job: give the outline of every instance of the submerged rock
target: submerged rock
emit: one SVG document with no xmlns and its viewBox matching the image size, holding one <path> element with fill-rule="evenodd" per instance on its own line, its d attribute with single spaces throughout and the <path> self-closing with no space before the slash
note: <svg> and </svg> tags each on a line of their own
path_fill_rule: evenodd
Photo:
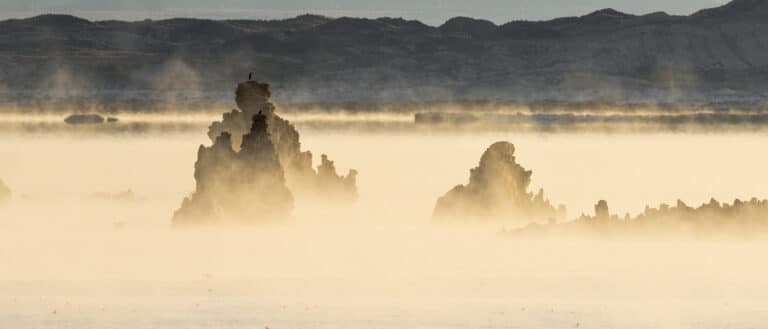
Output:
<svg viewBox="0 0 768 329">
<path fill-rule="evenodd" d="M 105 118 L 100 115 L 96 114 L 73 114 L 64 119 L 65 123 L 74 125 L 81 124 L 100 124 L 105 122 Z"/>
<path fill-rule="evenodd" d="M 276 149 L 279 161 L 284 171 L 287 184 L 294 193 L 300 196 L 347 201 L 354 201 L 357 196 L 356 178 L 357 172 L 352 169 L 345 175 L 337 174 L 334 163 L 328 159 L 326 155 L 321 155 L 321 163 L 316 171 L 312 166 L 313 154 L 309 151 L 302 151 L 299 133 L 292 124 L 275 113 L 275 105 L 270 101 L 271 93 L 269 84 L 252 81 L 239 83 L 236 92 L 236 102 L 239 108 L 224 114 L 222 120 L 214 123 L 209 127 L 208 135 L 213 141 L 224 132 L 230 133 L 234 145 L 239 145 L 241 137 L 250 127 L 251 118 L 258 113 L 262 113 L 266 118 L 268 135 Z"/>
<path fill-rule="evenodd" d="M 479 119 L 476 115 L 469 113 L 433 112 L 419 112 L 414 115 L 414 122 L 417 124 L 457 124 L 457 125 L 473 123 L 478 121 Z"/>
<path fill-rule="evenodd" d="M 270 136 L 266 114 L 259 112 L 252 117 L 250 129 L 242 138 L 238 150 L 234 150 L 232 134 L 228 132 L 221 132 L 210 147 L 200 146 L 195 169 L 196 191 L 183 201 L 181 208 L 176 211 L 173 217 L 173 224 L 180 225 L 222 222 L 235 223 L 250 223 L 270 221 L 289 217 L 293 208 L 293 196 L 285 183 L 284 172 L 279 160 L 275 147 Z"/>
<path fill-rule="evenodd" d="M 497 142 L 489 147 L 482 156 L 478 167 L 471 169 L 469 183 L 455 187 L 438 200 L 432 216 L 437 220 L 500 220 L 522 224 L 538 221 L 551 221 L 563 217 L 565 210 L 563 206 L 556 210 L 544 196 L 544 191 L 540 190 L 535 194 L 528 192 L 532 173 L 517 163 L 514 154 L 515 149 L 513 144 L 506 142 Z"/>
<path fill-rule="evenodd" d="M 12 193 L 9 187 L 1 180 L 0 181 L 0 205 L 1 205 L 9 201 L 12 195 Z"/>
</svg>

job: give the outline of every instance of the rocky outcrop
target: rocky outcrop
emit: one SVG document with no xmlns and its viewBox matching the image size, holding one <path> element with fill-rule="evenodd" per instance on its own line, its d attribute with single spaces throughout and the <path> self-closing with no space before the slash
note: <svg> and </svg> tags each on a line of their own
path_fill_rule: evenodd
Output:
<svg viewBox="0 0 768 329">
<path fill-rule="evenodd" d="M 228 132 L 222 132 L 216 137 L 212 146 L 206 147 L 201 145 L 198 151 L 198 159 L 195 166 L 196 191 L 183 201 L 181 208 L 176 211 L 173 217 L 173 224 L 178 225 L 213 223 L 254 223 L 282 219 L 289 217 L 293 208 L 293 196 L 285 183 L 284 173 L 269 132 L 267 115 L 258 111 L 252 118 L 250 130 L 242 136 L 238 150 L 233 149 L 233 136 Z"/>
<path fill-rule="evenodd" d="M 607 201 L 603 200 L 601 200 L 594 206 L 595 212 L 595 219 L 602 220 L 606 220 L 610 218 L 610 213 Z"/>
<path fill-rule="evenodd" d="M 254 81 L 239 83 L 236 92 L 236 102 L 239 108 L 223 115 L 223 120 L 211 124 L 208 134 L 213 143 L 210 147 L 200 146 L 194 174 L 196 185 L 196 191 L 183 201 L 181 208 L 174 213 L 173 222 L 178 225 L 222 222 L 249 223 L 261 222 L 290 217 L 294 204 L 294 195 L 321 197 L 325 200 L 353 201 L 357 196 L 356 181 L 357 172 L 351 169 L 346 176 L 338 175 L 334 163 L 324 154 L 316 171 L 312 166 L 312 154 L 308 151 L 302 151 L 298 131 L 289 122 L 275 114 L 275 106 L 270 101 L 271 92 L 268 84 Z"/>
<path fill-rule="evenodd" d="M 734 200 L 733 204 L 721 203 L 714 199 L 697 207 L 690 207 L 679 199 L 675 205 L 661 204 L 656 209 L 646 205 L 644 212 L 634 217 L 627 214 L 622 218 L 616 215 L 609 214 L 607 203 L 601 200 L 595 207 L 595 216 L 583 215 L 575 220 L 558 224 L 543 225 L 535 223 L 522 228 L 506 231 L 504 234 L 515 237 L 552 237 L 585 236 L 605 238 L 669 237 L 724 238 L 765 237 L 768 233 L 768 201 L 754 198 L 748 201 Z"/>
<path fill-rule="evenodd" d="M 334 163 L 328 159 L 326 155 L 321 155 L 321 165 L 315 170 L 312 166 L 313 154 L 309 151 L 302 151 L 299 133 L 292 124 L 275 113 L 275 105 L 270 101 L 271 93 L 269 84 L 252 81 L 248 81 L 239 84 L 236 91 L 236 101 L 239 108 L 223 115 L 222 121 L 214 122 L 209 128 L 208 136 L 213 140 L 226 131 L 232 137 L 233 145 L 239 145 L 240 138 L 249 128 L 250 118 L 257 113 L 262 113 L 266 118 L 269 138 L 275 146 L 280 164 L 284 170 L 287 184 L 291 190 L 298 196 L 347 201 L 353 201 L 357 198 L 356 178 L 357 174 L 356 170 L 351 170 L 344 176 L 337 174 Z"/>
<path fill-rule="evenodd" d="M 73 125 L 86 124 L 100 124 L 105 122 L 105 118 L 100 115 L 96 114 L 72 114 L 64 119 L 65 123 Z"/>
<path fill-rule="evenodd" d="M 0 205 L 7 203 L 10 199 L 12 195 L 12 193 L 9 187 L 1 180 L 0 181 Z"/>
<path fill-rule="evenodd" d="M 544 196 L 544 191 L 540 190 L 535 194 L 528 192 L 532 173 L 517 163 L 514 155 L 515 149 L 513 144 L 506 142 L 497 142 L 489 147 L 482 156 L 478 167 L 471 169 L 469 184 L 456 186 L 437 201 L 433 216 L 437 220 L 443 221 L 448 220 L 498 220 L 520 224 L 524 224 L 536 221 L 551 221 L 564 216 L 565 210 L 563 205 L 556 210 Z"/>
</svg>

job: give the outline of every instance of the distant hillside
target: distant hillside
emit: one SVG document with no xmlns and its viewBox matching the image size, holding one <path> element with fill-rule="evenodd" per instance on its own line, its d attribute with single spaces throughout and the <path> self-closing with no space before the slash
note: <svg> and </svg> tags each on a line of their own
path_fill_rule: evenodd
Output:
<svg viewBox="0 0 768 329">
<path fill-rule="evenodd" d="M 660 12 L 638 16 L 605 9 L 579 17 L 566 17 L 543 22 L 515 21 L 500 26 L 485 20 L 458 16 L 435 28 L 418 22 L 394 18 L 368 19 L 306 15 L 281 21 L 173 19 L 154 21 L 90 21 L 66 15 L 49 15 L 0 21 L 0 94 L 4 103 L 25 103 L 53 98 L 134 101 L 146 100 L 185 103 L 201 99 L 229 100 L 232 86 L 252 72 L 257 79 L 272 82 L 279 101 L 304 102 L 401 102 L 445 100 L 624 102 L 705 102 L 762 103 L 768 94 L 768 0 L 735 0 L 721 7 L 702 10 L 690 16 L 673 16 Z"/>
</svg>

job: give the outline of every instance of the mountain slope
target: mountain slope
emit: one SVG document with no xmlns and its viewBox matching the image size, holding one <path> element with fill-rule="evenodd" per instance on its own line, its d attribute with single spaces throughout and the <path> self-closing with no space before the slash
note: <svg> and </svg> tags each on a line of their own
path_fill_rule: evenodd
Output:
<svg viewBox="0 0 768 329">
<path fill-rule="evenodd" d="M 331 18 L 311 15 L 274 21 L 176 19 L 132 22 L 86 20 L 66 15 L 46 15 L 0 22 L 0 92 L 4 91 L 6 103 L 18 101 L 25 95 L 76 98 L 187 100 L 197 97 L 226 98 L 228 86 L 253 72 L 258 79 L 272 81 L 286 100 L 298 102 L 386 102 L 483 99 L 520 102 L 550 100 L 660 102 L 708 102 L 734 98 L 751 101 L 763 101 L 768 80 L 768 0 L 737 0 L 717 8 L 702 10 L 690 16 L 672 16 L 661 12 L 638 16 L 605 9 L 582 16 L 534 22 L 516 21 L 498 26 L 488 21 L 458 16 L 437 27 L 402 19 Z"/>
</svg>

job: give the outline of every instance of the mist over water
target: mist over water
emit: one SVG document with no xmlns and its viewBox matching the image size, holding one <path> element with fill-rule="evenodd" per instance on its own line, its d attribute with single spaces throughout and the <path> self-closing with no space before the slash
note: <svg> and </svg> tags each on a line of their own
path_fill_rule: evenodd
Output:
<svg viewBox="0 0 768 329">
<path fill-rule="evenodd" d="M 463 183 L 487 146 L 502 139 L 515 143 L 517 161 L 533 171 L 531 189 L 545 188 L 552 203 L 568 205 L 568 218 L 591 212 L 597 199 L 608 199 L 612 212 L 637 214 L 650 205 L 681 199 L 694 205 L 715 199 L 766 197 L 768 157 L 763 150 L 768 134 L 757 132 L 727 133 L 648 133 L 640 134 L 431 131 L 424 133 L 394 129 L 333 129 L 321 123 L 296 120 L 304 148 L 332 154 L 340 172 L 358 169 L 359 200 L 353 206 L 336 208 L 305 200 L 297 201 L 293 220 L 281 225 L 172 230 L 170 218 L 182 198 L 194 188 L 193 167 L 198 146 L 208 143 L 204 125 L 166 132 L 152 129 L 125 133 L 9 130 L 0 134 L 0 176 L 14 193 L 11 202 L 0 208 L 0 322 L 11 328 L 217 328 L 221 327 L 320 328 L 474 328 L 479 327 L 616 328 L 757 328 L 768 321 L 763 301 L 768 295 L 768 271 L 759 259 L 768 246 L 763 240 L 697 241 L 693 239 L 600 241 L 577 239 L 516 240 L 497 237 L 502 225 L 434 225 L 430 217 L 437 198 L 453 186 Z M 129 190 L 136 195 L 130 200 L 96 197 Z"/>
</svg>

